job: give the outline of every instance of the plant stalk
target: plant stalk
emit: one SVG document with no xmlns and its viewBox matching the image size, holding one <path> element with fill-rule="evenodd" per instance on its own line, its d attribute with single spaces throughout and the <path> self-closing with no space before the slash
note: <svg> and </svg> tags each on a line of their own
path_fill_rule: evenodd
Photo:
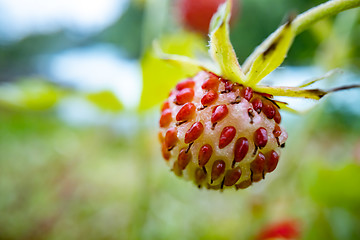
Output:
<svg viewBox="0 0 360 240">
<path fill-rule="evenodd" d="M 330 0 L 299 15 L 293 20 L 292 25 L 295 31 L 296 35 L 307 29 L 309 27 L 316 22 L 322 19 L 330 16 L 335 15 L 343 11 L 353 8 L 360 7 L 360 0 Z M 274 37 L 278 35 L 283 29 L 284 25 L 282 25 L 265 40 L 253 51 L 251 55 L 247 58 L 242 67 L 243 72 L 246 74 L 249 70 L 253 62 L 256 58 L 258 56 L 269 47 Z"/>
<path fill-rule="evenodd" d="M 324 3 L 305 12 L 296 17 L 294 21 L 293 22 L 293 26 L 296 31 L 296 35 L 302 32 L 316 22 L 326 17 L 332 16 L 349 9 L 359 7 L 360 5 L 360 0 L 333 0 Z"/>
</svg>

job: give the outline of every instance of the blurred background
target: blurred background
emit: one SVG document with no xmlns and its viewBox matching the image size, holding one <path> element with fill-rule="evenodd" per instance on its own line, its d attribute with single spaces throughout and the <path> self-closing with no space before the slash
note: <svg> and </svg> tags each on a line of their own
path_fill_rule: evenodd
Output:
<svg viewBox="0 0 360 240">
<path fill-rule="evenodd" d="M 193 57 L 206 55 L 207 38 L 205 21 L 219 1 L 157 0 L 51 0 L 0 0 L 0 239 L 260 239 L 282 236 L 287 239 L 360 239 L 360 91 L 356 89 L 332 94 L 326 97 L 303 115 L 283 113 L 283 124 L 290 135 L 278 167 L 267 179 L 245 190 L 220 192 L 197 189 L 194 185 L 175 176 L 162 159 L 157 138 L 159 105 L 179 79 L 188 76 L 182 70 L 167 65 L 155 57 L 151 45 L 156 38 L 165 52 L 181 54 Z M 316 86 L 327 88 L 360 82 L 360 10 L 355 9 L 321 21 L 297 37 L 283 66 L 270 75 L 265 81 L 281 85 L 293 85 L 321 75 L 334 68 L 343 69 L 340 73 Z M 243 62 L 256 46 L 280 25 L 291 14 L 300 13 L 322 2 L 318 0 L 235 0 L 235 6 L 231 32 L 231 38 L 239 60 Z M 314 102 L 295 100 L 291 104 L 299 108 L 311 106 Z"/>
</svg>

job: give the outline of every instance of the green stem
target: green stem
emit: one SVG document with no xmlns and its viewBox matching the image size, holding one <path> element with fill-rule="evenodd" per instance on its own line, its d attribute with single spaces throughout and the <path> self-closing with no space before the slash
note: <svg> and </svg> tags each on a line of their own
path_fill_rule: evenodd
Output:
<svg viewBox="0 0 360 240">
<path fill-rule="evenodd" d="M 293 22 L 294 29 L 296 29 L 296 34 L 298 34 L 305 30 L 313 24 L 323 18 L 338 14 L 339 13 L 346 10 L 360 6 L 360 0 L 333 0 L 322 4 L 307 11 L 298 16 Z"/>
<path fill-rule="evenodd" d="M 295 30 L 296 34 L 298 34 L 305 30 L 317 21 L 330 16 L 338 14 L 342 11 L 346 10 L 360 6 L 360 0 L 331 0 L 309 10 L 296 17 L 293 22 L 292 25 Z M 274 32 L 261 44 L 255 49 L 251 55 L 247 58 L 242 67 L 243 72 L 246 74 L 249 70 L 254 60 L 264 51 L 269 47 L 272 42 L 273 38 L 279 34 L 283 30 L 284 24 Z"/>
</svg>

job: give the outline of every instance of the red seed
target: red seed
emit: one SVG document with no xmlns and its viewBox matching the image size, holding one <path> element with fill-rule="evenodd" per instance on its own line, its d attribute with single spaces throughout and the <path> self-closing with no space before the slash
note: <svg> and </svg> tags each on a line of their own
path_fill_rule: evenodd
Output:
<svg viewBox="0 0 360 240">
<path fill-rule="evenodd" d="M 187 148 L 184 148 L 180 150 L 178 157 L 178 165 L 181 170 L 184 170 L 187 166 L 189 163 L 191 159 L 191 152 L 186 152 Z"/>
<path fill-rule="evenodd" d="M 211 180 L 215 181 L 217 179 L 224 173 L 225 169 L 225 162 L 222 160 L 217 160 L 213 163 L 211 175 Z"/>
<path fill-rule="evenodd" d="M 194 116 L 196 109 L 195 105 L 192 103 L 186 103 L 179 111 L 176 116 L 176 121 L 186 121 L 190 119 Z"/>
<path fill-rule="evenodd" d="M 267 118 L 272 119 L 274 118 L 276 111 L 274 105 L 270 102 L 266 101 L 268 102 L 264 102 L 263 107 L 262 109 Z"/>
<path fill-rule="evenodd" d="M 267 143 L 268 139 L 267 130 L 265 128 L 261 127 L 255 131 L 254 138 L 255 145 L 259 147 L 260 148 L 265 147 Z"/>
<path fill-rule="evenodd" d="M 232 82 L 227 80 L 223 80 L 224 84 L 225 92 L 231 92 L 233 90 L 233 86 Z"/>
<path fill-rule="evenodd" d="M 170 107 L 170 105 L 168 101 L 165 101 L 162 106 L 161 108 L 161 112 L 162 112 L 166 109 L 169 109 Z"/>
<path fill-rule="evenodd" d="M 265 157 L 260 151 L 254 160 L 252 161 L 250 165 L 250 168 L 254 175 L 262 174 L 264 170 L 266 162 L 265 161 Z"/>
<path fill-rule="evenodd" d="M 266 159 L 266 168 L 265 170 L 270 173 L 270 172 L 274 171 L 277 165 L 279 160 L 279 156 L 277 152 L 273 150 L 267 154 Z"/>
<path fill-rule="evenodd" d="M 238 167 L 233 169 L 227 171 L 225 178 L 224 183 L 225 186 L 231 186 L 235 184 L 240 178 L 242 173 L 240 168 Z"/>
<path fill-rule="evenodd" d="M 162 145 L 162 150 L 161 148 L 162 152 L 162 155 L 165 160 L 169 160 L 171 156 L 171 155 L 166 146 L 164 142 Z"/>
<path fill-rule="evenodd" d="M 197 184 L 201 184 L 206 178 L 206 173 L 202 170 L 204 169 L 197 168 L 195 171 L 195 180 Z"/>
<path fill-rule="evenodd" d="M 235 136 L 236 132 L 236 129 L 232 126 L 227 126 L 222 130 L 219 141 L 219 148 L 221 149 L 227 146 L 232 141 Z"/>
<path fill-rule="evenodd" d="M 234 160 L 235 162 L 239 162 L 243 160 L 248 152 L 249 147 L 249 143 L 247 139 L 245 137 L 241 137 L 243 138 L 240 138 L 236 141 L 234 149 Z"/>
<path fill-rule="evenodd" d="M 212 112 L 211 121 L 213 123 L 219 122 L 220 121 L 226 117 L 228 113 L 228 109 L 226 105 L 219 105 L 215 107 L 214 107 Z"/>
<path fill-rule="evenodd" d="M 182 105 L 188 102 L 192 101 L 192 100 L 194 96 L 194 90 L 190 88 L 185 88 L 178 92 L 176 96 L 176 104 L 181 105 Z"/>
<path fill-rule="evenodd" d="M 218 96 L 218 94 L 213 90 L 211 90 L 205 94 L 201 100 L 201 102 L 203 106 L 207 106 L 211 104 L 215 101 L 217 100 Z"/>
<path fill-rule="evenodd" d="M 176 86 L 176 89 L 179 91 L 186 88 L 193 88 L 195 86 L 195 82 L 194 81 L 190 79 L 187 79 L 183 81 L 178 83 Z"/>
<path fill-rule="evenodd" d="M 274 119 L 276 123 L 280 124 L 281 122 L 281 116 L 278 108 L 276 106 L 275 109 L 276 112 L 275 113 Z"/>
<path fill-rule="evenodd" d="M 208 79 L 206 80 L 205 81 L 202 85 L 202 89 L 207 90 L 212 90 L 216 91 L 218 89 L 219 83 L 220 82 L 218 77 L 214 76 L 215 75 L 210 75 Z"/>
<path fill-rule="evenodd" d="M 263 173 L 258 173 L 260 174 L 254 174 L 252 177 L 253 182 L 258 182 L 263 179 Z"/>
<path fill-rule="evenodd" d="M 282 132 L 280 127 L 278 127 L 280 126 L 276 124 L 274 129 L 273 132 L 273 133 L 276 138 L 280 136 Z"/>
<path fill-rule="evenodd" d="M 207 144 L 205 144 L 200 148 L 198 156 L 198 161 L 199 167 L 201 167 L 205 166 L 211 157 L 213 152 L 211 145 Z"/>
<path fill-rule="evenodd" d="M 266 93 L 262 93 L 258 92 L 256 93 L 266 98 L 270 98 L 269 99 L 273 98 L 273 95 Z"/>
<path fill-rule="evenodd" d="M 253 96 L 253 92 L 252 88 L 248 87 L 246 87 L 242 89 L 240 95 L 241 93 L 241 97 L 245 98 L 248 101 L 250 101 Z"/>
<path fill-rule="evenodd" d="M 172 117 L 171 110 L 169 109 L 165 109 L 162 113 L 160 118 L 160 122 L 159 120 L 160 127 L 164 127 L 168 126 L 171 122 L 172 121 Z"/>
<path fill-rule="evenodd" d="M 199 138 L 202 133 L 204 129 L 204 128 L 201 122 L 195 122 L 186 133 L 185 136 L 185 143 L 187 144 L 193 142 L 198 138 Z"/>
<path fill-rule="evenodd" d="M 165 138 L 165 144 L 167 148 L 168 149 L 172 149 L 176 144 L 178 140 L 177 133 L 177 129 L 174 127 L 170 128 L 166 133 Z"/>
<path fill-rule="evenodd" d="M 250 180 L 245 180 L 236 185 L 236 189 L 244 189 L 248 187 L 252 184 L 251 180 L 249 179 Z"/>
<path fill-rule="evenodd" d="M 255 98 L 255 100 L 254 98 L 252 102 L 251 102 L 255 111 L 260 114 L 260 113 L 262 110 L 263 104 L 260 98 Z"/>
</svg>

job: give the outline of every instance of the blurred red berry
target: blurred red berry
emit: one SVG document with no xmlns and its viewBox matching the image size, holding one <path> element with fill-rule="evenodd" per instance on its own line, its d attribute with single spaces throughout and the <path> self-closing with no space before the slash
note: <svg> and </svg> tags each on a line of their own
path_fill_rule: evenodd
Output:
<svg viewBox="0 0 360 240">
<path fill-rule="evenodd" d="M 264 227 L 256 239 L 258 240 L 277 239 L 299 239 L 300 235 L 300 225 L 298 221 L 292 220 L 286 220 L 280 222 L 272 223 Z"/>
<path fill-rule="evenodd" d="M 179 13 L 180 20 L 184 26 L 192 30 L 200 33 L 207 34 L 209 30 L 209 27 L 212 16 L 215 14 L 220 4 L 224 3 L 227 0 L 178 0 L 177 8 Z M 239 9 L 239 0 L 232 0 L 233 4 L 232 13 L 232 20 L 238 15 Z"/>
</svg>

